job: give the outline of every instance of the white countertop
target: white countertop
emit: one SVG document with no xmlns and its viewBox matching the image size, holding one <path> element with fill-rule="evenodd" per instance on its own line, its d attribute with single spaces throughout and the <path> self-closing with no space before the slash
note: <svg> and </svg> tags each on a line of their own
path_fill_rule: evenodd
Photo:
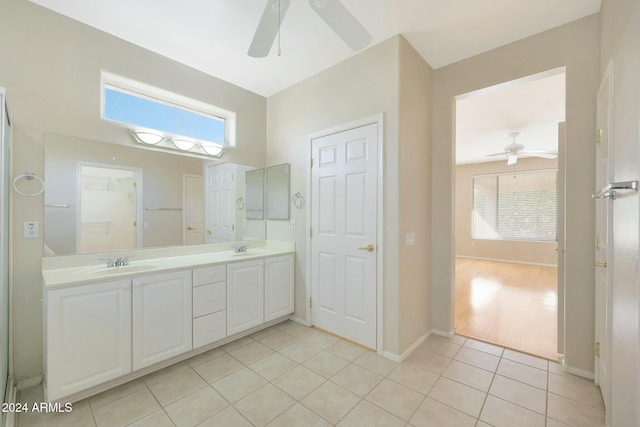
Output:
<svg viewBox="0 0 640 427">
<path fill-rule="evenodd" d="M 62 288 L 91 282 L 108 280 L 147 274 L 151 274 L 175 270 L 191 269 L 210 265 L 231 263 L 293 253 L 296 251 L 294 242 L 270 241 L 249 242 L 247 251 L 243 253 L 235 253 L 230 247 L 246 243 L 242 242 L 219 244 L 214 244 L 166 248 L 131 250 L 126 251 L 43 258 L 42 271 L 44 286 L 48 289 Z M 100 258 L 115 258 L 130 257 L 130 262 L 128 266 L 106 268 L 106 262 Z"/>
</svg>

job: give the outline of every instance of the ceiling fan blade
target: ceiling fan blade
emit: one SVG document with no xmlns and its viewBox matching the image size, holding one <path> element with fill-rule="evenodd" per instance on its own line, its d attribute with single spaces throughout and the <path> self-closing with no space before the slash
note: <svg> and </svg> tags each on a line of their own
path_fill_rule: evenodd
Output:
<svg viewBox="0 0 640 427">
<path fill-rule="evenodd" d="M 339 0 L 309 0 L 310 6 L 325 22 L 352 50 L 357 51 L 362 49 L 368 45 L 371 41 L 372 37 L 364 27 L 359 22 Z"/>
<path fill-rule="evenodd" d="M 265 57 L 268 55 L 289 6 L 289 0 L 268 0 L 260 20 L 248 51 L 248 55 L 256 58 Z"/>
<path fill-rule="evenodd" d="M 517 155 L 511 154 L 509 156 L 508 154 L 507 165 L 509 166 L 514 165 L 517 163 L 518 157 Z"/>
<path fill-rule="evenodd" d="M 501 152 L 499 153 L 495 153 L 486 155 L 487 157 L 500 156 L 507 156 L 511 153 L 505 152 Z"/>
<path fill-rule="evenodd" d="M 526 150 L 521 153 L 521 154 L 530 156 L 548 159 L 553 159 L 557 158 L 557 154 L 543 150 Z"/>
</svg>

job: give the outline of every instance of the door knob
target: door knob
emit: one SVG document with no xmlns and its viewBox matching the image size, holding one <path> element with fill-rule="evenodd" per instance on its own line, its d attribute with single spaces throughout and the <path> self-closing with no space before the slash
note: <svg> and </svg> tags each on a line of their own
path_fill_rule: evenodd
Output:
<svg viewBox="0 0 640 427">
<path fill-rule="evenodd" d="M 365 250 L 369 252 L 373 252 L 375 249 L 375 248 L 373 244 L 369 244 L 368 246 L 364 247 L 360 247 L 357 249 L 361 250 Z"/>
<path fill-rule="evenodd" d="M 193 227 L 188 226 L 187 229 L 187 230 L 191 231 L 196 229 Z"/>
<path fill-rule="evenodd" d="M 207 234 L 210 235 L 212 234 L 211 230 L 207 230 Z"/>
</svg>

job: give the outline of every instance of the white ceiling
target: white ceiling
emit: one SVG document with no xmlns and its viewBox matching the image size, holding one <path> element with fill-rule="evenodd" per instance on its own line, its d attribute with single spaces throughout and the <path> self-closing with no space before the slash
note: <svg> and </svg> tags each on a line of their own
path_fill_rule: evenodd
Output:
<svg viewBox="0 0 640 427">
<path fill-rule="evenodd" d="M 262 95 L 270 96 L 329 67 L 354 55 L 309 6 L 308 0 L 292 0 L 282 25 L 281 38 L 282 56 L 277 56 L 275 48 L 267 58 L 249 58 L 246 53 L 267 0 L 31 0 L 38 4 L 150 50 Z M 373 36 L 372 46 L 398 33 L 403 35 L 431 66 L 435 69 L 597 12 L 602 0 L 341 0 L 344 4 Z"/>
<path fill-rule="evenodd" d="M 558 153 L 558 123 L 565 121 L 565 74 L 563 69 L 558 69 L 506 83 L 458 97 L 456 101 L 456 163 L 461 164 L 494 161 L 502 159 L 506 162 L 506 157 L 486 157 L 489 154 L 502 152 L 513 140 L 508 135 L 512 132 L 521 132 L 515 142 L 525 145 L 525 149 L 538 150 L 546 150 L 554 153 Z"/>
</svg>

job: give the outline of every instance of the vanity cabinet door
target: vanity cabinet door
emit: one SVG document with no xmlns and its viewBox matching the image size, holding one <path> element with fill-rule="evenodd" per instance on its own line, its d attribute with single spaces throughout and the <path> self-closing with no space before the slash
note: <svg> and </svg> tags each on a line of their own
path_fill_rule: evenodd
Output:
<svg viewBox="0 0 640 427">
<path fill-rule="evenodd" d="M 264 322 L 264 261 L 260 259 L 228 264 L 227 267 L 227 335 L 231 335 L 251 328 L 260 325 Z"/>
<path fill-rule="evenodd" d="M 294 255 L 286 255 L 265 259 L 265 322 L 287 315 L 294 311 Z"/>
<path fill-rule="evenodd" d="M 46 398 L 51 402 L 131 372 L 131 286 L 130 279 L 106 282 L 50 291 L 46 291 L 46 349 L 45 372 Z"/>
<path fill-rule="evenodd" d="M 133 370 L 139 369 L 167 359 L 192 349 L 192 293 L 191 271 L 177 272 L 147 276 L 133 279 L 133 326 Z"/>
</svg>

